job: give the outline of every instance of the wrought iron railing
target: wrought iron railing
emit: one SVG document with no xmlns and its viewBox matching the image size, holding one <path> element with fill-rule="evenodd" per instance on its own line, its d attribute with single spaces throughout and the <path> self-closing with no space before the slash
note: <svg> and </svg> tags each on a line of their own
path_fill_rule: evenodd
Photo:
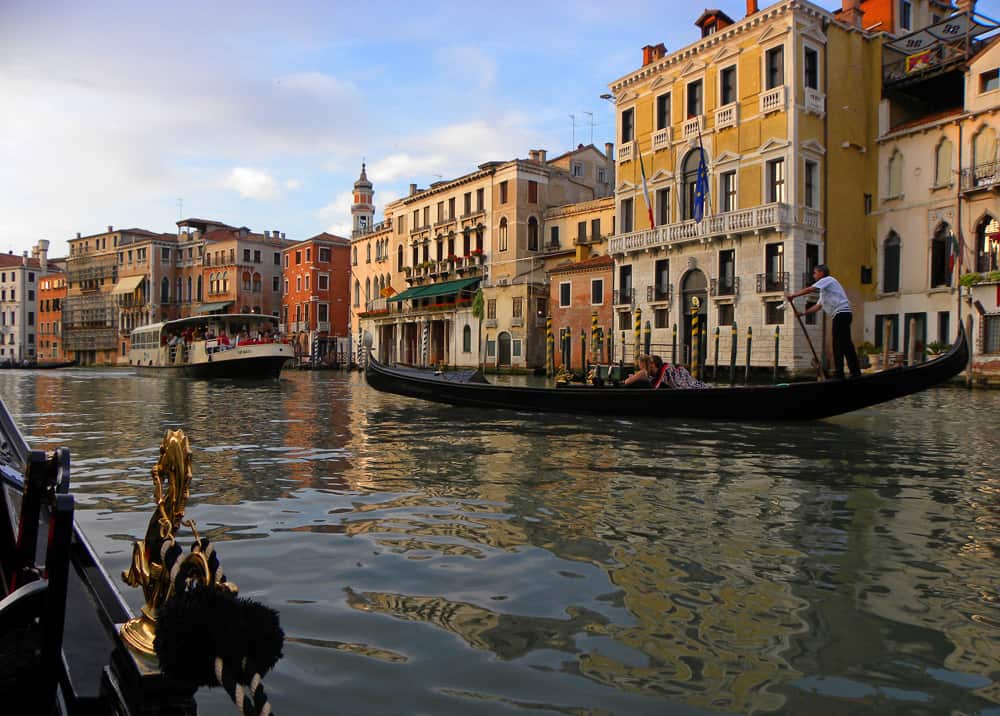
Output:
<svg viewBox="0 0 1000 716">
<path fill-rule="evenodd" d="M 613 301 L 614 305 L 633 305 L 634 301 L 634 293 L 632 289 L 616 289 L 613 293 Z"/>
<path fill-rule="evenodd" d="M 782 272 L 780 273 L 767 273 L 757 274 L 757 293 L 786 292 L 789 290 L 789 272 Z"/>
<path fill-rule="evenodd" d="M 673 299 L 673 285 L 659 286 L 655 286 L 651 285 L 647 287 L 647 302 L 671 302 Z"/>
<path fill-rule="evenodd" d="M 710 295 L 715 296 L 733 296 L 738 295 L 739 291 L 740 281 L 740 277 L 734 277 L 730 278 L 713 278 L 710 282 Z"/>
</svg>

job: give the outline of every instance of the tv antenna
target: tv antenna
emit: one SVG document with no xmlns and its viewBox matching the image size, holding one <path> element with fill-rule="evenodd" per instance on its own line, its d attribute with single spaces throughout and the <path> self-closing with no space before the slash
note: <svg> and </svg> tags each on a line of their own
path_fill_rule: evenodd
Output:
<svg viewBox="0 0 1000 716">
<path fill-rule="evenodd" d="M 587 115 L 590 120 L 589 125 L 590 123 L 590 144 L 593 144 L 593 132 L 595 124 L 594 121 L 594 116 L 592 112 L 587 111 L 583 111 L 583 114 Z"/>
<path fill-rule="evenodd" d="M 569 118 L 571 119 L 572 133 L 572 140 L 571 149 L 575 149 L 576 145 L 575 136 L 575 114 L 568 114 Z"/>
</svg>

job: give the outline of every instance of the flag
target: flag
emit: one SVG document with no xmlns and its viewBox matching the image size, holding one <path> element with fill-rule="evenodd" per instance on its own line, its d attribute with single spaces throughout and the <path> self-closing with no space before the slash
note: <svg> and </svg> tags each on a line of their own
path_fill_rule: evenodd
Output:
<svg viewBox="0 0 1000 716">
<path fill-rule="evenodd" d="M 958 259 L 960 248 L 958 240 L 953 232 L 948 235 L 948 269 L 950 275 L 954 270 L 955 264 Z"/>
<path fill-rule="evenodd" d="M 654 216 L 649 196 L 646 174 L 644 168 L 641 151 L 639 152 L 640 167 L 642 179 L 642 185 L 643 195 L 647 207 L 650 229 L 655 228 Z"/>
<path fill-rule="evenodd" d="M 700 223 L 704 217 L 705 207 L 708 191 L 708 183 L 707 168 L 705 160 L 705 152 L 703 147 L 699 146 L 700 155 L 694 194 L 693 217 L 696 223 Z"/>
<path fill-rule="evenodd" d="M 380 297 L 390 297 L 398 292 L 391 286 L 387 286 L 382 288 L 380 292 Z"/>
</svg>

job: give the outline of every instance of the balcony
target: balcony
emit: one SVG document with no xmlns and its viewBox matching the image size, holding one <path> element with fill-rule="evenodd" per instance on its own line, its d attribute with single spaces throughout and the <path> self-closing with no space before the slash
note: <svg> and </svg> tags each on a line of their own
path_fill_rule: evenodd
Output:
<svg viewBox="0 0 1000 716">
<path fill-rule="evenodd" d="M 760 95 L 760 110 L 761 114 L 766 114 L 779 111 L 784 111 L 786 106 L 786 87 L 783 85 L 774 88 L 765 92 Z"/>
<path fill-rule="evenodd" d="M 673 297 L 673 289 L 672 285 L 662 286 L 652 286 L 647 286 L 646 299 L 648 303 L 668 303 L 672 301 Z"/>
<path fill-rule="evenodd" d="M 717 110 L 715 114 L 715 128 L 719 129 L 736 126 L 738 122 L 738 105 L 735 103 L 731 103 Z"/>
<path fill-rule="evenodd" d="M 635 141 L 622 142 L 618 149 L 618 159 L 619 163 L 630 161 L 634 158 L 633 155 L 634 153 Z"/>
<path fill-rule="evenodd" d="M 757 293 L 787 293 L 789 289 L 789 272 L 780 272 L 778 273 L 769 273 L 757 274 L 756 278 L 757 288 Z"/>
<path fill-rule="evenodd" d="M 794 207 L 780 202 L 709 216 L 699 223 L 692 220 L 662 225 L 658 227 L 615 236 L 610 240 L 609 249 L 610 254 L 624 254 L 659 247 L 674 247 L 712 237 L 726 237 L 772 230 L 780 231 L 794 223 Z"/>
<path fill-rule="evenodd" d="M 704 117 L 700 115 L 685 121 L 682 126 L 682 139 L 686 141 L 696 138 L 704 131 Z"/>
<path fill-rule="evenodd" d="M 634 293 L 632 289 L 616 289 L 613 293 L 613 305 L 618 306 L 633 306 L 635 297 Z"/>
<path fill-rule="evenodd" d="M 961 174 L 961 191 L 966 192 L 979 191 L 997 187 L 1000 183 L 1000 159 L 993 160 L 962 169 Z"/>
<path fill-rule="evenodd" d="M 710 295 L 714 297 L 735 296 L 739 294 L 740 281 L 740 277 L 722 278 L 715 278 L 711 279 L 710 286 Z"/>
<path fill-rule="evenodd" d="M 671 129 L 669 126 L 655 131 L 652 136 L 652 148 L 654 151 L 658 151 L 669 148 L 671 144 Z"/>
<path fill-rule="evenodd" d="M 825 94 L 816 90 L 809 88 L 805 88 L 805 108 L 807 112 L 821 116 L 825 114 Z"/>
<path fill-rule="evenodd" d="M 808 208 L 804 208 L 802 214 L 802 224 L 809 228 L 817 230 L 821 229 L 821 223 L 820 212 L 817 210 Z"/>
</svg>

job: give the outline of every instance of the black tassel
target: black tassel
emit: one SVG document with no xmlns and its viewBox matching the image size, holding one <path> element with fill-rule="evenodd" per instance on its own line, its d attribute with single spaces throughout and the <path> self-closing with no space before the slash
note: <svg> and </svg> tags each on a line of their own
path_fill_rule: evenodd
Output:
<svg viewBox="0 0 1000 716">
<path fill-rule="evenodd" d="M 198 685 L 216 685 L 215 660 L 220 657 L 226 664 L 240 665 L 246 658 L 260 669 L 261 676 L 267 673 L 282 655 L 284 634 L 276 611 L 250 599 L 237 597 L 227 590 L 197 585 L 192 588 L 177 590 L 158 611 L 157 632 L 154 645 L 163 672 L 170 677 Z"/>
</svg>

